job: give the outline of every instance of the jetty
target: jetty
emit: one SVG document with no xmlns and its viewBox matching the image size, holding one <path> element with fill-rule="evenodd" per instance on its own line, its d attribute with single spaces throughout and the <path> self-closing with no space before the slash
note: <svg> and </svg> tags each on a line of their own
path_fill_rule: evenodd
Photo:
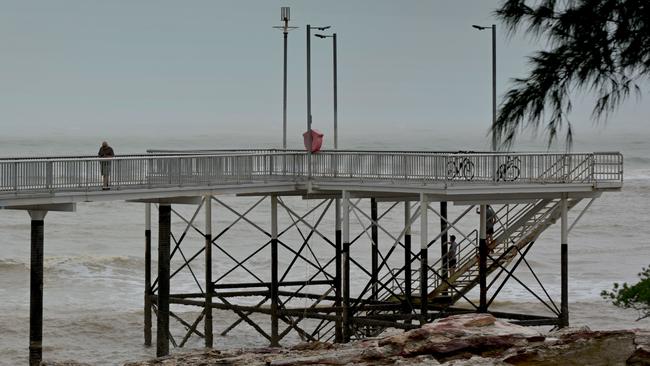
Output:
<svg viewBox="0 0 650 366">
<path fill-rule="evenodd" d="M 568 259 L 569 232 L 602 193 L 621 191 L 623 183 L 623 156 L 617 152 L 586 153 L 383 151 L 327 150 L 316 153 L 294 150 L 214 150 L 156 151 L 107 159 L 83 156 L 41 157 L 0 159 L 0 208 L 27 211 L 31 219 L 30 312 L 30 365 L 42 360 L 44 222 L 48 211 L 74 212 L 77 204 L 102 201 L 130 201 L 145 205 L 143 221 L 144 343 L 152 345 L 154 317 L 156 355 L 168 355 L 170 347 L 183 347 L 191 337 L 202 337 L 206 347 L 214 347 L 214 333 L 225 334 L 244 323 L 257 331 L 272 346 L 278 346 L 290 332 L 304 340 L 344 342 L 376 335 L 388 327 L 410 329 L 446 315 L 473 312 L 487 313 L 519 324 L 564 327 L 569 324 L 568 297 L 569 276 Z M 560 299 L 554 298 L 534 273 L 534 266 L 525 258 L 541 234 L 558 220 L 560 227 Z M 548 312 L 542 315 L 524 308 L 517 312 L 501 312 L 491 309 L 501 290 L 511 281 L 523 286 Z M 259 246 L 244 256 L 232 254 L 237 240 L 222 240 L 233 225 L 246 225 L 261 236 Z M 176 291 L 169 282 L 183 272 L 196 286 L 196 292 Z M 212 317 L 214 309 L 233 311 L 239 319 L 230 325 Z M 157 214 L 157 269 L 152 268 L 152 217 Z M 170 307 L 188 306 L 199 310 L 196 319 L 185 319 Z M 236 218 L 229 226 L 216 228 L 214 218 L 226 212 Z M 536 284 L 528 286 L 515 272 L 522 267 L 532 271 Z M 250 269 L 251 259 L 270 262 L 268 274 Z M 270 318 L 270 330 L 250 318 L 254 314 L 264 314 Z M 182 338 L 172 336 L 169 323 L 177 322 L 186 332 Z M 245 199 L 253 203 L 245 210 L 233 208 L 232 201 Z M 283 234 L 299 229 L 301 241 L 285 240 Z M 178 205 L 193 205 L 192 215 L 184 215 L 174 208 Z M 362 259 L 351 255 L 351 245 L 368 253 Z M 310 268 L 309 277 L 301 277 L 297 262 Z M 103 187 L 102 169 L 110 171 L 109 187 Z M 183 223 L 184 231 L 173 233 L 172 220 Z M 450 252 L 450 235 L 457 236 L 457 250 Z M 199 235 L 199 244 L 191 246 L 189 231 Z M 291 202 L 309 200 L 299 208 Z M 197 217 L 204 217 L 204 225 L 196 225 Z M 226 258 L 218 267 L 215 258 Z"/>
</svg>

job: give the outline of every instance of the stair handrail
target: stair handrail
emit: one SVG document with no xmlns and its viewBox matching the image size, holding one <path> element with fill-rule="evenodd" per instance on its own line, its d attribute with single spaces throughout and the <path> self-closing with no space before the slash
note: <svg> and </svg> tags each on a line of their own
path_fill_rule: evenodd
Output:
<svg viewBox="0 0 650 366">
<path fill-rule="evenodd" d="M 472 267 L 475 267 L 478 263 L 478 249 L 477 247 L 474 256 L 469 256 L 467 260 L 459 263 L 457 275 L 450 276 L 446 282 L 453 283 L 463 276 L 467 277 L 466 272 L 470 271 Z M 538 200 L 534 206 L 527 210 L 526 208 L 530 206 L 530 204 L 525 204 L 521 210 L 517 212 L 518 219 L 513 221 L 512 227 L 520 228 L 525 222 L 520 222 L 525 219 L 527 222 L 529 218 L 526 218 L 526 214 L 532 212 L 531 210 L 535 210 L 534 212 L 537 212 L 543 208 L 543 206 L 536 211 L 535 208 L 542 204 L 547 205 L 549 200 Z M 511 232 L 505 231 L 499 236 L 494 236 L 495 243 L 491 250 L 493 251 L 498 247 L 500 242 L 510 237 L 511 233 L 515 231 L 514 228 Z M 444 284 L 438 281 L 432 292 L 438 291 L 440 286 Z M 529 216 L 534 217 L 534 213 Z M 522 224 L 517 225 L 518 221 Z"/>
</svg>

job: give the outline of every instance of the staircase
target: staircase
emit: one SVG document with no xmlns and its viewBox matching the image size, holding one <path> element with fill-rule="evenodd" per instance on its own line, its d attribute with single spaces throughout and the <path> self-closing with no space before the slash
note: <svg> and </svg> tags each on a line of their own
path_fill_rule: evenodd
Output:
<svg viewBox="0 0 650 366">
<path fill-rule="evenodd" d="M 505 267 L 519 255 L 519 251 L 535 241 L 538 236 L 561 216 L 560 199 L 541 199 L 530 203 L 503 206 L 496 213 L 495 231 L 493 235 L 493 241 L 489 245 L 487 265 L 488 275 L 501 267 Z M 474 230 L 459 242 L 459 250 L 455 272 L 446 274 L 447 279 L 443 279 L 445 272 L 443 263 L 448 262 L 442 258 L 431 264 L 429 269 L 428 286 L 429 291 L 428 300 L 431 304 L 451 305 L 457 302 L 479 283 L 478 231 Z M 385 301 L 399 301 L 404 300 L 403 292 L 404 284 L 403 279 L 395 281 L 391 287 L 392 293 L 384 293 L 381 299 Z M 420 278 L 419 269 L 413 269 L 412 274 L 412 298 L 415 303 L 419 303 L 419 296 Z M 568 210 L 579 203 L 580 199 L 568 199 Z"/>
</svg>

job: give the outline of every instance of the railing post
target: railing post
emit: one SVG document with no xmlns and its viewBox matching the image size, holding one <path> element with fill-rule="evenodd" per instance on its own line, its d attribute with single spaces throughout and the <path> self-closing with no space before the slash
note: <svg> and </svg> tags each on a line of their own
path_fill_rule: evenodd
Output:
<svg viewBox="0 0 650 366">
<path fill-rule="evenodd" d="M 444 163 L 442 167 L 444 175 L 444 180 L 446 183 L 450 180 L 449 173 L 449 166 L 450 158 L 448 154 L 445 154 L 444 157 Z"/>
<path fill-rule="evenodd" d="M 114 166 L 112 161 L 111 163 L 110 161 L 110 168 L 108 169 L 112 169 L 112 167 L 114 167 L 113 171 L 115 171 L 114 177 L 113 181 L 108 184 L 115 186 L 119 189 L 120 183 L 122 179 L 121 170 L 122 161 L 120 160 L 116 160 Z"/>
<path fill-rule="evenodd" d="M 47 161 L 46 164 L 46 188 L 48 189 L 52 189 L 53 179 L 53 174 L 52 163 L 51 161 Z"/>
<path fill-rule="evenodd" d="M 182 186 L 182 159 L 180 156 L 177 161 L 178 161 L 178 186 Z"/>
<path fill-rule="evenodd" d="M 150 189 L 151 187 L 152 164 L 152 160 L 151 158 L 147 158 L 145 159 L 146 165 L 145 173 L 146 177 L 146 184 Z"/>
<path fill-rule="evenodd" d="M 13 184 L 14 190 L 17 194 L 18 190 L 18 162 L 14 162 L 13 165 Z"/>
</svg>

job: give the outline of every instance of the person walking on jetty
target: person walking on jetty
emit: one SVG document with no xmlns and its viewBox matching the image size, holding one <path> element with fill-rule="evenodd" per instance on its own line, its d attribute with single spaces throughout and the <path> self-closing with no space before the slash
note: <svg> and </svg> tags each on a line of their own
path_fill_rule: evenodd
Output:
<svg viewBox="0 0 650 366">
<path fill-rule="evenodd" d="M 495 230 L 494 227 L 497 220 L 496 212 L 494 210 L 491 205 L 486 205 L 486 242 L 488 247 L 492 248 L 494 241 L 493 235 Z M 476 212 L 478 214 L 480 214 L 480 211 L 477 207 Z"/>
<path fill-rule="evenodd" d="M 459 245 L 456 241 L 456 236 L 451 234 L 448 244 L 448 270 L 450 274 L 454 274 L 456 270 L 458 254 L 459 254 Z"/>
<path fill-rule="evenodd" d="M 109 178 L 111 170 L 111 161 L 100 161 L 101 170 L 101 174 L 103 178 L 103 190 L 107 190 L 111 188 L 109 188 Z M 115 156 L 113 148 L 109 146 L 107 142 L 103 141 L 99 150 L 98 155 L 101 158 L 111 158 Z"/>
</svg>

